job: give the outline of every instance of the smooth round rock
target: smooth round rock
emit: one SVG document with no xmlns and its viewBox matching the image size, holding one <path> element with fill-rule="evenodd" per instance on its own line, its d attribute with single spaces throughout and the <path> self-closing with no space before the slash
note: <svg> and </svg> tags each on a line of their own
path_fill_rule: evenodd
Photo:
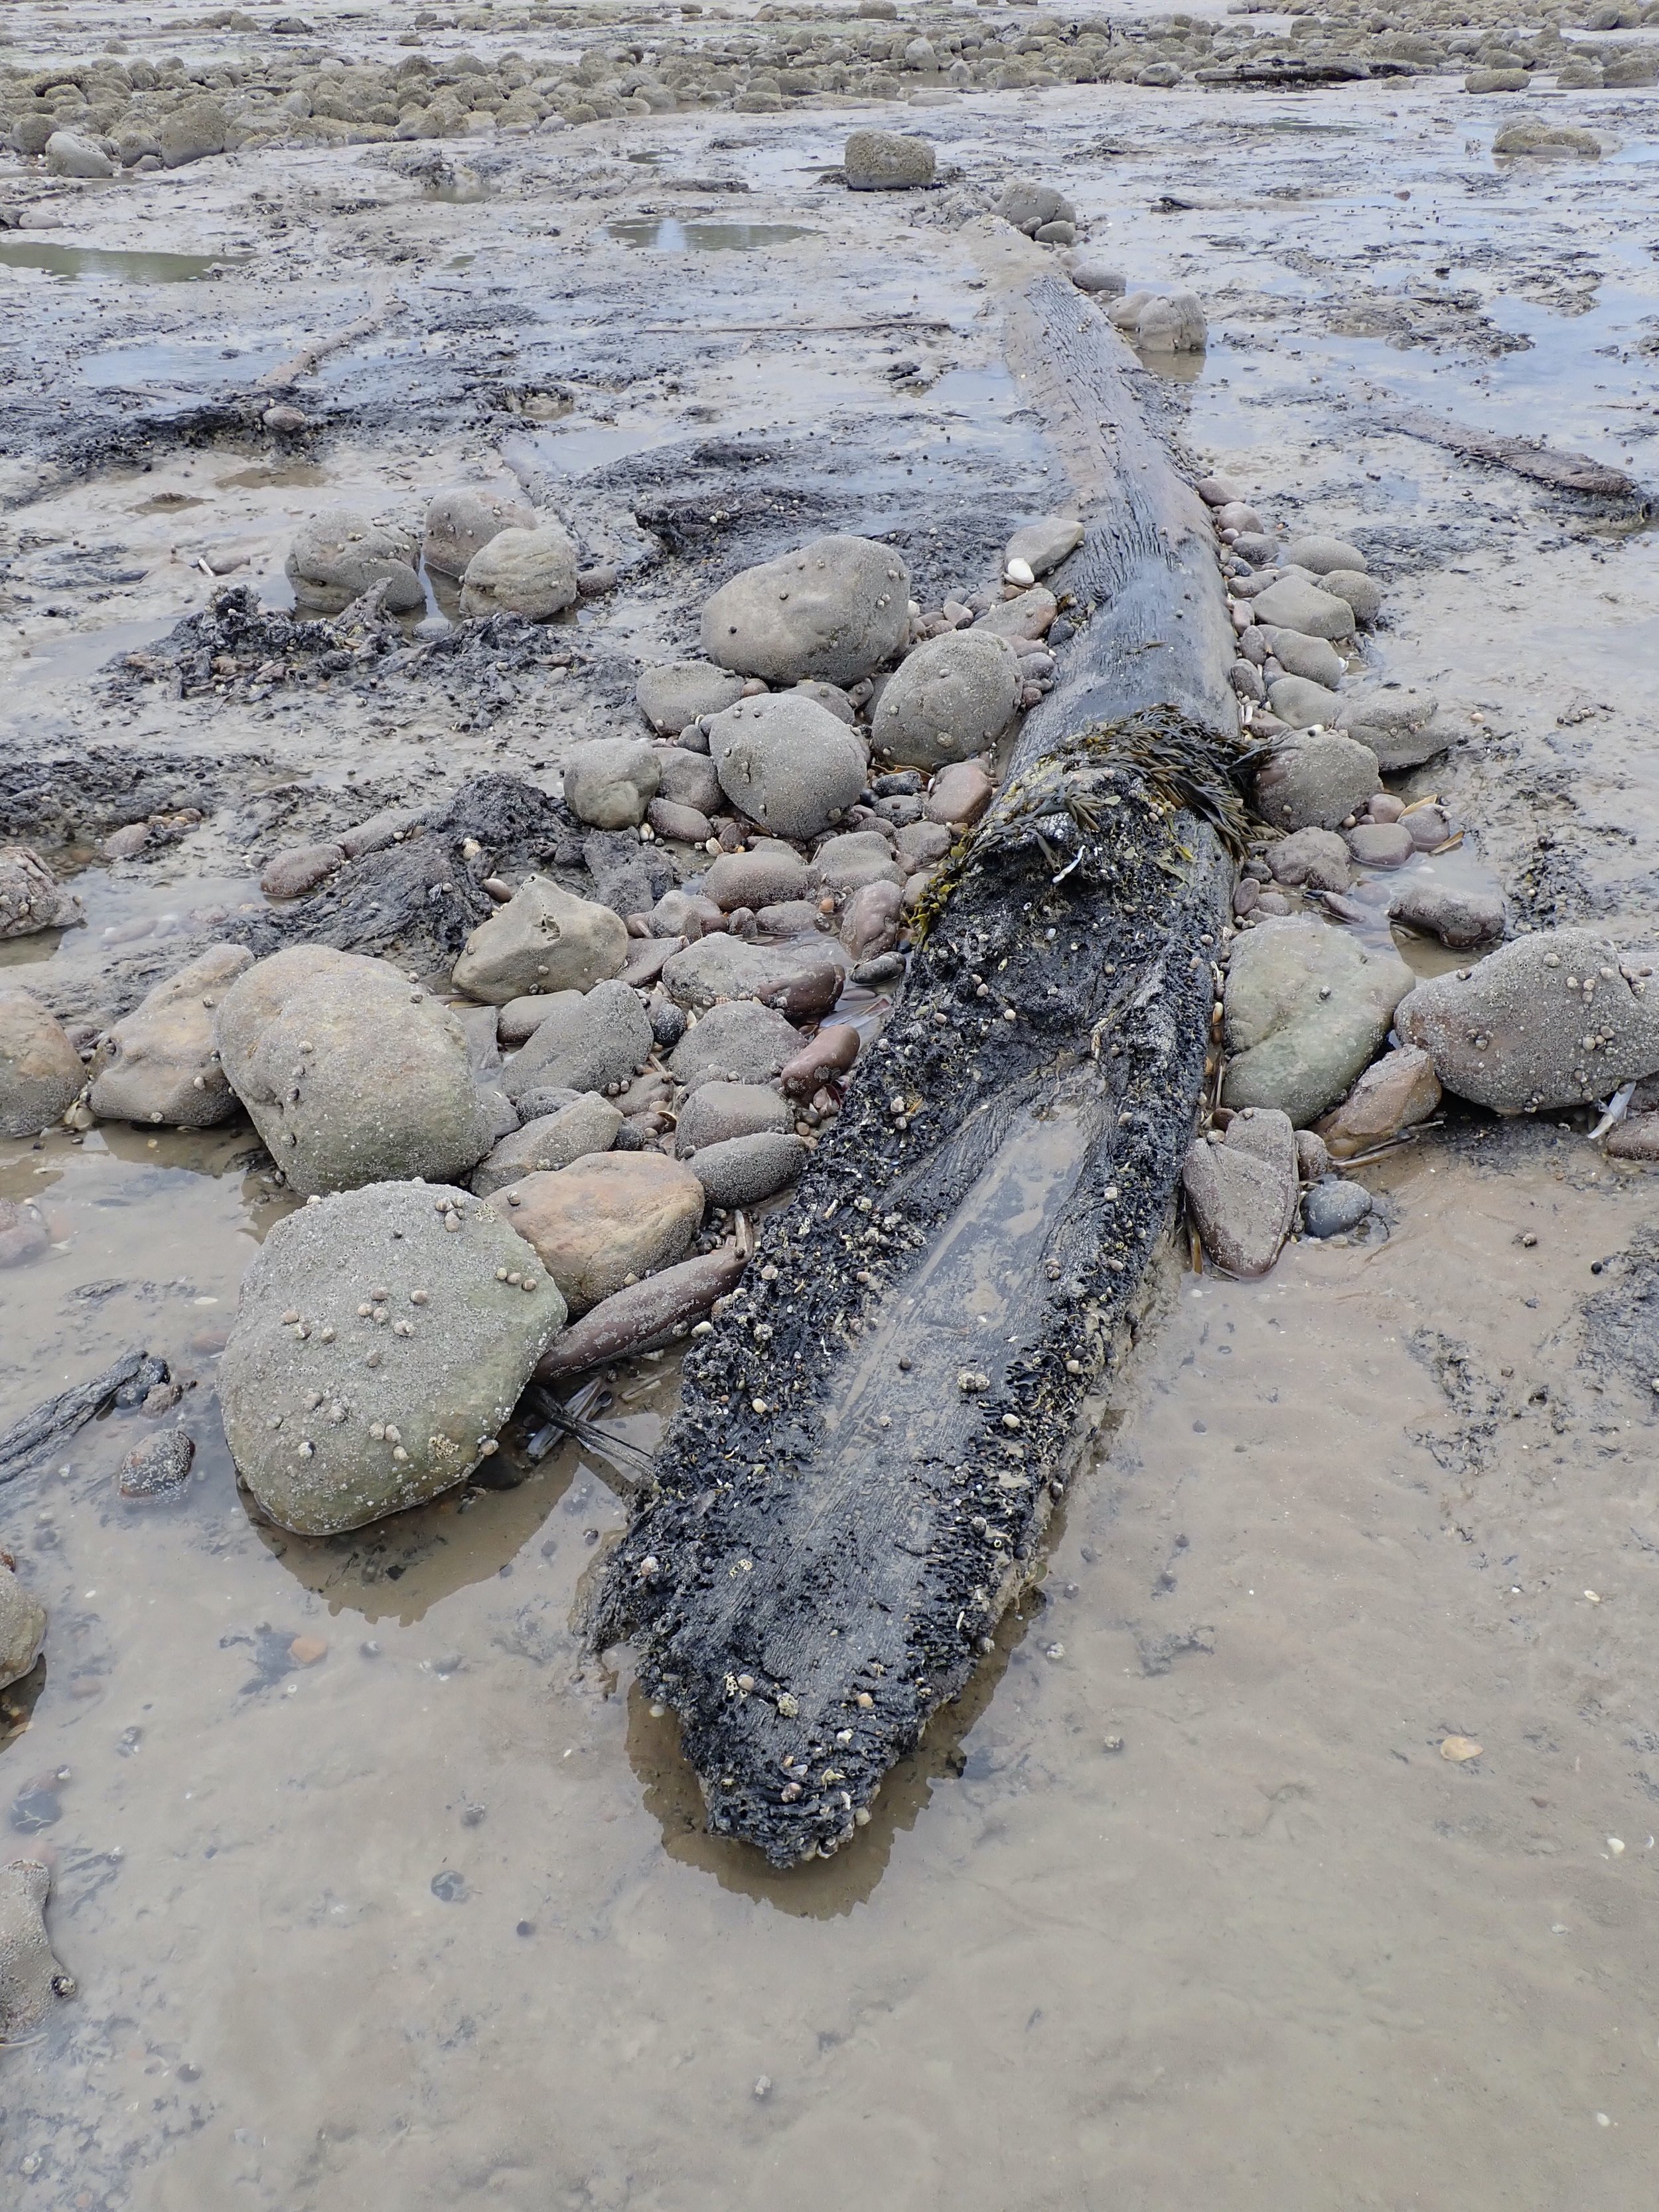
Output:
<svg viewBox="0 0 1659 2212">
<path fill-rule="evenodd" d="M 764 1130 L 705 1145 L 696 1152 L 693 1166 L 710 1205 L 730 1208 L 756 1205 L 799 1178 L 807 1154 L 807 1146 L 799 1136 L 775 1130 Z"/>
<path fill-rule="evenodd" d="M 711 1080 L 702 1084 L 687 1097 L 678 1118 L 676 1152 L 681 1158 L 690 1158 L 705 1146 L 763 1132 L 787 1132 L 793 1129 L 793 1112 L 779 1092 L 769 1085 Z"/>
<path fill-rule="evenodd" d="M 773 683 L 793 683 L 810 677 L 845 687 L 870 676 L 900 649 L 908 631 L 910 580 L 907 566 L 893 549 L 856 536 L 823 538 L 783 558 L 743 571 L 713 595 L 703 610 L 701 641 L 710 661 Z"/>
<path fill-rule="evenodd" d="M 659 787 L 661 771 L 658 752 L 644 738 L 603 737 L 578 743 L 566 756 L 562 770 L 565 803 L 580 821 L 608 830 L 636 826 L 645 819 L 647 807 Z"/>
<path fill-rule="evenodd" d="M 724 794 L 750 819 L 782 839 L 809 839 L 819 835 L 843 815 L 863 789 L 868 765 L 862 742 L 830 712 L 808 698 L 772 695 L 742 701 L 708 723 L 711 757 Z"/>
<path fill-rule="evenodd" d="M 399 526 L 380 523 L 354 510 L 335 508 L 320 514 L 297 532 L 285 559 L 285 570 L 301 609 L 337 613 L 382 580 L 387 585 L 385 605 L 392 612 L 411 612 L 425 606 L 425 592 L 416 570 L 416 549 L 412 535 Z"/>
<path fill-rule="evenodd" d="M 627 960 L 629 942 L 626 925 L 611 908 L 575 896 L 549 879 L 532 876 L 512 897 L 471 933 L 452 975 L 457 988 L 476 1000 L 501 1006 L 520 996 L 565 990 L 584 991 L 619 973 Z"/>
<path fill-rule="evenodd" d="M 977 626 L 933 638 L 908 654 L 884 687 L 872 721 L 872 742 L 881 754 L 908 765 L 929 769 L 968 760 L 988 748 L 1008 726 L 1018 707 L 1024 683 L 1018 657 L 1006 639 Z"/>
<path fill-rule="evenodd" d="M 648 667 L 641 671 L 636 687 L 636 701 L 643 715 L 659 734 L 673 736 L 702 716 L 715 714 L 732 704 L 744 695 L 744 678 L 708 661 L 688 661 Z"/>
<path fill-rule="evenodd" d="M 216 1037 L 216 1008 L 224 991 L 254 963 L 252 952 L 243 945 L 213 945 L 173 976 L 152 989 L 134 1011 L 114 1024 L 101 1037 L 92 1063 L 93 1084 L 88 1103 L 97 1118 L 198 1127 L 213 1126 L 236 1111 L 237 1101 L 220 1062 Z"/>
<path fill-rule="evenodd" d="M 422 553 L 427 570 L 457 580 L 463 576 L 474 556 L 504 529 L 532 530 L 535 526 L 535 514 L 525 502 L 508 493 L 459 486 L 441 491 L 429 501 L 426 515 Z"/>
<path fill-rule="evenodd" d="M 1310 534 L 1296 539 L 1285 549 L 1285 563 L 1308 570 L 1310 574 L 1322 576 L 1332 570 L 1364 572 L 1368 564 L 1363 553 L 1350 543 L 1329 535 Z"/>
<path fill-rule="evenodd" d="M 1302 1197 L 1303 1227 L 1308 1237 L 1324 1240 L 1352 1230 L 1373 1211 L 1373 1195 L 1361 1184 L 1332 1176 L 1310 1185 Z"/>
<path fill-rule="evenodd" d="M 507 611 L 537 621 L 548 619 L 573 605 L 578 597 L 576 551 L 569 536 L 556 524 L 543 524 L 532 529 L 505 528 L 495 535 L 471 556 L 462 579 L 461 604 L 463 614 L 478 617 Z"/>
<path fill-rule="evenodd" d="M 566 1315 L 565 1300 L 527 1243 L 496 1212 L 466 1192 L 427 1182 L 379 1182 L 301 1209 L 274 1225 L 247 1271 L 217 1378 L 226 1435 L 240 1474 L 264 1512 L 279 1525 L 308 1535 L 331 1535 L 424 1502 L 462 1480 L 486 1454 Z"/>
<path fill-rule="evenodd" d="M 79 1093 L 87 1077 L 78 1054 L 56 1018 L 28 992 L 20 988 L 0 988 L 0 1133 L 15 1138 L 29 1137 L 59 1121 Z"/>
<path fill-rule="evenodd" d="M 683 1258 L 695 1236 L 705 1207 L 702 1186 L 691 1170 L 653 1150 L 587 1155 L 556 1173 L 534 1174 L 494 1194 L 483 1203 L 532 1244 L 576 1316 L 636 1279 Z"/>
</svg>

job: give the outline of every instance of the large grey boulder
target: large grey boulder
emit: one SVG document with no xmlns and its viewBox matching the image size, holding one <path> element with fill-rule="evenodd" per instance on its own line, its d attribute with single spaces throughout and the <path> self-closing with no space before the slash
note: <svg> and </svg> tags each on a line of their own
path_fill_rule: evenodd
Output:
<svg viewBox="0 0 1659 2212">
<path fill-rule="evenodd" d="M 225 151 L 227 118 L 218 102 L 205 94 L 188 99 L 155 121 L 154 130 L 162 163 L 170 169 Z"/>
<path fill-rule="evenodd" d="M 1503 896 L 1495 887 L 1468 886 L 1442 881 L 1428 870 L 1415 871 L 1390 895 L 1389 915 L 1432 934 L 1450 949 L 1463 950 L 1493 942 L 1504 934 L 1505 915 Z"/>
<path fill-rule="evenodd" d="M 46 143 L 46 154 L 49 173 L 57 175 L 78 179 L 108 179 L 115 173 L 115 164 L 100 145 L 79 131 L 62 129 L 53 131 Z"/>
<path fill-rule="evenodd" d="M 386 583 L 385 606 L 392 612 L 411 612 L 425 605 L 425 592 L 416 570 L 416 550 L 413 536 L 399 526 L 380 522 L 353 510 L 337 507 L 317 516 L 295 533 L 284 567 L 300 606 L 306 611 L 338 612 L 378 582 Z"/>
<path fill-rule="evenodd" d="M 343 1190 L 390 1177 L 422 1176 L 441 1181 L 468 1171 L 488 1151 L 496 1131 L 494 1113 L 477 1090 L 464 1030 L 450 1010 L 384 962 L 307 944 L 284 950 L 253 964 L 232 983 L 217 1009 L 216 1036 L 223 1072 L 292 1188 L 305 1194 Z"/>
<path fill-rule="evenodd" d="M 459 580 L 476 554 L 506 528 L 529 530 L 535 526 L 534 512 L 522 501 L 507 492 L 459 487 L 441 490 L 429 501 L 425 520 L 423 556 L 427 570 Z"/>
<path fill-rule="evenodd" d="M 1331 641 L 1351 637 L 1356 626 L 1352 610 L 1346 601 L 1321 587 L 1310 578 L 1289 573 L 1253 597 L 1252 606 L 1255 620 L 1262 625 L 1283 628 Z"/>
<path fill-rule="evenodd" d="M 91 1111 L 100 1118 L 199 1127 L 215 1125 L 236 1111 L 237 1101 L 220 1063 L 215 1034 L 218 1004 L 225 991 L 254 961 L 246 946 L 216 944 L 148 994 L 134 1011 L 114 1024 L 100 1038 L 92 1065 Z"/>
<path fill-rule="evenodd" d="M 1334 832 L 1311 827 L 1297 830 L 1270 848 L 1266 859 L 1275 883 L 1293 887 L 1310 885 L 1323 890 L 1346 891 L 1350 883 L 1349 853 L 1342 837 Z"/>
<path fill-rule="evenodd" d="M 1234 944 L 1224 992 L 1224 1038 L 1229 1058 L 1222 1096 L 1228 1105 L 1280 1108 L 1297 1127 L 1309 1123 L 1346 1093 L 1384 1041 L 1397 1006 L 1412 987 L 1412 973 L 1392 951 L 1372 950 L 1348 932 L 1304 915 L 1267 921 L 1243 934 Z"/>
<path fill-rule="evenodd" d="M 934 147 L 923 137 L 871 129 L 860 129 L 849 133 L 844 150 L 843 163 L 847 185 L 854 191 L 914 189 L 932 183 L 935 171 Z"/>
<path fill-rule="evenodd" d="M 1307 732 L 1281 743 L 1256 775 L 1256 807 L 1265 820 L 1288 833 L 1311 827 L 1333 830 L 1382 787 L 1375 755 L 1353 738 L 1327 730 Z"/>
<path fill-rule="evenodd" d="M 477 1194 L 486 1195 L 535 1172 L 556 1172 L 580 1158 L 610 1151 L 624 1117 L 610 1099 L 589 1091 L 555 1111 L 528 1119 L 521 1127 L 501 1139 L 471 1175 L 471 1187 Z"/>
<path fill-rule="evenodd" d="M 36 933 L 50 928 L 72 927 L 85 920 L 81 900 L 61 885 L 36 853 L 26 845 L 0 848 L 0 940 Z"/>
<path fill-rule="evenodd" d="M 690 723 L 726 708 L 744 695 L 744 678 L 707 661 L 671 663 L 642 670 L 636 686 L 636 701 L 647 722 L 660 734 L 677 737 Z"/>
<path fill-rule="evenodd" d="M 565 757 L 562 772 L 564 799 L 570 810 L 581 822 L 608 830 L 637 826 L 644 818 L 650 802 L 659 787 L 661 771 L 658 752 L 646 738 L 631 737 L 603 737 L 578 743 Z"/>
<path fill-rule="evenodd" d="M 724 793 L 746 817 L 781 838 L 808 839 L 821 834 L 858 799 L 869 769 L 860 738 L 823 708 L 805 696 L 771 695 L 744 700 L 714 717 L 708 725 L 711 756 Z"/>
<path fill-rule="evenodd" d="M 566 1303 L 535 1253 L 501 1216 L 462 1190 L 401 1181 L 380 1182 L 302 1208 L 273 1227 L 244 1279 L 235 1320 L 219 1365 L 218 1390 L 227 1438 L 242 1481 L 273 1522 L 306 1535 L 331 1535 L 420 1504 L 455 1486 L 489 1452 L 540 1357 L 566 1318 Z"/>
<path fill-rule="evenodd" d="M 544 524 L 533 528 L 505 528 L 495 535 L 471 556 L 462 579 L 461 609 L 467 617 L 485 617 L 505 611 L 538 621 L 548 619 L 573 605 L 578 595 L 576 549 L 567 533 L 557 524 Z"/>
<path fill-rule="evenodd" d="M 705 937 L 669 958 L 662 971 L 662 985 L 673 1002 L 695 1012 L 713 1006 L 718 999 L 754 999 L 779 1009 L 797 1021 L 816 1020 L 827 1012 L 842 994 L 844 971 L 826 946 L 804 943 L 754 944 L 723 933 Z"/>
<path fill-rule="evenodd" d="M 908 632 L 910 580 L 905 563 L 893 549 L 860 537 L 834 536 L 822 538 L 783 558 L 743 571 L 713 595 L 704 608 L 702 628 L 702 649 L 712 661 L 773 683 L 793 683 L 809 677 L 846 687 L 873 673 L 897 652 Z"/>
<path fill-rule="evenodd" d="M 56 1018 L 28 992 L 20 988 L 0 988 L 0 1133 L 9 1137 L 31 1136 L 60 1121 L 82 1089 L 86 1075 L 78 1054 Z"/>
<path fill-rule="evenodd" d="M 933 637 L 909 653 L 884 686 L 872 723 L 872 742 L 882 754 L 902 764 L 931 769 L 973 757 L 995 741 L 1018 710 L 1024 682 L 1018 654 L 1006 639 L 978 626 Z"/>
<path fill-rule="evenodd" d="M 1443 1087 L 1500 1113 L 1542 1110 L 1604 1098 L 1625 1082 L 1659 1072 L 1659 995 L 1639 969 L 1645 965 L 1588 929 L 1564 929 L 1519 936 L 1474 966 L 1419 982 L 1400 1007 L 1395 1024 L 1401 1039 L 1428 1052 Z"/>
<path fill-rule="evenodd" d="M 1243 1279 L 1261 1276 L 1272 1267 L 1295 1219 L 1298 1193 L 1297 1158 L 1295 1134 L 1287 1115 L 1273 1109 L 1248 1108 L 1236 1115 L 1224 1135 L 1216 1133 L 1191 1146 L 1183 1165 L 1183 1185 L 1188 1206 L 1206 1252 L 1216 1265 Z"/>
<path fill-rule="evenodd" d="M 531 876 L 511 898 L 471 933 L 452 974 L 456 988 L 476 1000 L 500 1006 L 522 995 L 569 990 L 584 991 L 618 974 L 626 963 L 629 939 L 625 923 L 610 907 L 575 896 L 549 879 Z"/>
<path fill-rule="evenodd" d="M 13 1571 L 0 1558 L 0 1691 L 31 1672 L 43 1647 L 48 1625 L 46 1610 L 19 1581 Z"/>
<path fill-rule="evenodd" d="M 1351 543 L 1329 535 L 1312 534 L 1297 538 L 1285 550 L 1285 564 L 1303 568 L 1316 576 L 1333 571 L 1365 572 L 1368 565 L 1364 555 Z"/>
<path fill-rule="evenodd" d="M 508 1097 L 516 1101 L 532 1090 L 564 1086 L 580 1091 L 599 1091 L 631 1079 L 647 1060 L 654 1042 L 648 1016 L 635 990 L 619 980 L 599 984 L 586 993 L 564 992 L 504 1070 L 503 1084 Z"/>
<path fill-rule="evenodd" d="M 1200 298 L 1189 289 L 1133 291 L 1115 301 L 1108 311 L 1109 320 L 1128 335 L 1142 351 L 1163 353 L 1195 353 L 1204 351 L 1207 343 L 1207 323 Z"/>
<path fill-rule="evenodd" d="M 747 1084 L 772 1082 L 801 1050 L 801 1035 L 782 1013 L 754 1000 L 735 1000 L 712 1006 L 687 1029 L 667 1062 L 673 1077 L 689 1092 L 710 1080 Z"/>
</svg>

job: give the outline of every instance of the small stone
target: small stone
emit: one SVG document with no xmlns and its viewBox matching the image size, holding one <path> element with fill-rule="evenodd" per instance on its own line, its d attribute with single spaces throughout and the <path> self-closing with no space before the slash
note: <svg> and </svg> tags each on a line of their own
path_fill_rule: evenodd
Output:
<svg viewBox="0 0 1659 2212">
<path fill-rule="evenodd" d="M 1401 1047 L 1388 1053 L 1365 1070 L 1348 1097 L 1320 1124 L 1320 1133 L 1332 1157 L 1341 1160 L 1376 1147 L 1434 1115 L 1441 1103 L 1441 1088 L 1428 1054 L 1414 1047 Z"/>
<path fill-rule="evenodd" d="M 1304 1192 L 1302 1200 L 1303 1225 L 1307 1236 L 1316 1239 L 1327 1239 L 1352 1231 L 1370 1214 L 1374 1205 L 1371 1194 L 1360 1185 L 1333 1176 L 1312 1185 Z"/>
<path fill-rule="evenodd" d="M 124 1497 L 147 1499 L 175 1492 L 186 1484 L 194 1454 L 194 1442 L 182 1431 L 175 1430 L 148 1438 L 131 1449 L 121 1460 L 118 1472 L 118 1487 Z"/>
<path fill-rule="evenodd" d="M 1247 1279 L 1269 1271 L 1294 1220 L 1298 1186 L 1296 1143 L 1290 1121 L 1285 1114 L 1268 1108 L 1235 1115 L 1220 1145 L 1197 1142 L 1189 1149 L 1182 1170 L 1185 1194 L 1206 1253 L 1225 1271 Z"/>
<path fill-rule="evenodd" d="M 692 1170 L 653 1151 L 586 1156 L 556 1173 L 536 1173 L 485 1200 L 486 1211 L 497 1211 L 531 1244 L 575 1316 L 635 1279 L 681 1259 L 690 1247 L 703 1212 L 703 1189 Z"/>
</svg>

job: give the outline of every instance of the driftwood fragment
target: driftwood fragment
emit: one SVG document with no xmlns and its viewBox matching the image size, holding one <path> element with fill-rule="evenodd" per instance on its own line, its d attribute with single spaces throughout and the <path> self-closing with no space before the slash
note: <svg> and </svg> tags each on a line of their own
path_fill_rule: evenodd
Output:
<svg viewBox="0 0 1659 2212">
<path fill-rule="evenodd" d="M 75 1431 L 120 1395 L 136 1404 L 150 1388 L 168 1379 L 167 1363 L 140 1349 L 126 1352 L 97 1376 L 47 1399 L 0 1433 L 0 1484 L 22 1474 L 40 1454 Z"/>
<path fill-rule="evenodd" d="M 1567 491 L 1601 500 L 1630 501 L 1644 516 L 1651 512 L 1653 501 L 1635 480 L 1620 470 L 1571 450 L 1552 447 L 1545 441 L 1497 434 L 1447 421 L 1420 409 L 1391 406 L 1382 394 L 1374 393 L 1367 415 L 1370 424 L 1434 444 L 1461 457 L 1492 465 L 1554 490 Z"/>
<path fill-rule="evenodd" d="M 1049 275 L 1030 280 L 1008 308 L 1010 362 L 1066 453 L 1071 476 L 1095 511 L 1066 576 L 1085 625 L 1062 654 L 1057 687 L 1028 719 L 1003 789 L 931 915 L 889 1027 L 854 1066 L 842 1113 L 811 1160 L 793 1204 L 761 1223 L 754 1262 L 685 1364 L 684 1402 L 599 1598 L 594 1641 L 634 1640 L 644 1684 L 676 1712 L 716 1832 L 750 1841 L 782 1866 L 850 1839 L 884 1774 L 977 1667 L 999 1616 L 1035 1570 L 1044 1524 L 1089 1429 L 1088 1397 L 1133 1322 L 1143 1273 L 1166 1228 L 1205 1074 L 1215 947 L 1232 876 L 1220 836 L 1238 817 L 1225 766 L 1239 731 L 1227 678 L 1234 646 L 1206 518 L 1143 415 L 1133 357 L 1073 289 Z"/>
</svg>

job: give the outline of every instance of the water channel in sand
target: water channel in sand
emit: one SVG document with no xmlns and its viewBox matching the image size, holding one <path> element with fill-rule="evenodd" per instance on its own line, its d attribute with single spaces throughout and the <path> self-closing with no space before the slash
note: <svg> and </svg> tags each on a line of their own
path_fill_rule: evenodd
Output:
<svg viewBox="0 0 1659 2212">
<path fill-rule="evenodd" d="M 1298 2212 L 1637 2212 L 1656 2156 L 1659 1577 L 1652 1377 L 1607 1358 L 1584 1311 L 1617 1256 L 1659 1232 L 1654 1185 L 1590 1147 L 1583 1115 L 1513 1127 L 1460 1114 L 1369 1170 L 1387 1236 L 1292 1250 L 1259 1285 L 1168 1270 L 1117 1398 L 1111 1449 L 1071 1493 L 1041 1588 L 1004 1627 L 969 1699 L 890 1780 L 854 1850 L 787 1875 L 708 1838 L 669 1722 L 633 1690 L 625 1652 L 585 1659 L 572 1623 L 631 1477 L 586 1446 L 505 1452 L 502 1481 L 329 1544 L 260 1527 L 239 1499 L 213 1401 L 214 1365 L 251 1252 L 289 1205 L 246 1123 L 194 1137 L 114 1126 L 0 1146 L 0 1194 L 40 1208 L 51 1249 L 0 1279 L 0 1422 L 139 1343 L 184 1376 L 197 1471 L 176 1504 L 124 1503 L 111 1478 L 142 1417 L 111 1414 L 0 1498 L 0 1534 L 52 1613 L 46 1658 L 0 1710 L 0 1814 L 9 1844 L 57 1852 L 53 1939 L 80 1987 L 35 2042 L 0 2057 L 0 2203 L 146 2211 L 393 2212 L 480 2204 L 735 2212 L 848 2188 L 884 2212 L 1163 2212 L 1186 2201 Z M 1288 526 L 1371 532 L 1390 594 L 1383 668 L 1436 690 L 1471 734 L 1408 787 L 1442 790 L 1474 834 L 1451 864 L 1494 872 L 1536 916 L 1651 930 L 1659 574 L 1650 537 L 1604 534 L 1375 421 L 1367 390 L 1643 465 L 1653 434 L 1650 95 L 1620 101 L 1621 154 L 1602 169 L 1493 164 L 1485 106 L 1433 82 L 1285 97 L 1000 94 L 926 118 L 970 179 L 1052 169 L 1131 274 L 1180 277 L 1207 301 L 1213 343 L 1173 403 L 1192 452 L 1242 479 Z M 743 170 L 744 224 L 799 230 L 782 253 L 686 253 L 670 295 L 632 239 L 713 219 L 645 163 L 596 211 L 577 177 L 526 198 L 411 201 L 404 234 L 471 307 L 500 287 L 525 387 L 639 356 L 526 453 L 579 491 L 677 441 L 781 428 L 845 459 L 872 522 L 1000 485 L 1010 524 L 1063 495 L 1065 459 L 1017 404 L 975 264 L 951 232 L 817 186 L 846 116 L 742 117 L 731 149 L 696 115 L 569 133 L 610 181 L 634 132 L 690 173 Z M 211 446 L 42 485 L 14 516 L 21 605 L 7 645 L 27 726 L 261 761 L 264 804 L 325 824 L 350 782 L 549 760 L 605 705 L 505 738 L 459 732 L 447 709 L 381 729 L 361 702 L 276 711 L 141 703 L 123 731 L 89 672 L 214 589 L 193 560 L 240 532 L 268 599 L 294 520 L 340 497 L 389 502 L 498 459 L 501 417 L 441 448 L 385 410 L 298 477 Z M 196 399 L 241 375 L 213 345 L 290 339 L 298 302 L 258 264 L 72 321 L 83 286 L 15 280 L 67 360 L 154 345 Z M 362 222 L 325 210 L 363 179 L 349 149 L 172 179 L 167 249 L 218 255 L 257 177 L 313 216 L 286 263 L 344 323 L 360 310 Z M 205 824 L 163 866 L 82 870 L 88 917 L 27 971 L 92 970 L 102 933 L 254 897 L 250 835 Z M 583 1410 L 647 1449 L 674 1399 L 672 1359 L 601 1377 Z M 595 650 L 666 658 L 679 614 L 643 596 L 583 613 Z M 451 344 L 428 288 L 431 330 L 362 382 L 417 396 Z M 98 198 L 58 252 L 125 251 Z M 137 572 L 116 584 L 80 577 L 76 539 Z M 886 319 L 942 325 L 856 339 L 802 329 Z M 691 333 L 657 353 L 631 334 L 643 316 Z"/>
</svg>

